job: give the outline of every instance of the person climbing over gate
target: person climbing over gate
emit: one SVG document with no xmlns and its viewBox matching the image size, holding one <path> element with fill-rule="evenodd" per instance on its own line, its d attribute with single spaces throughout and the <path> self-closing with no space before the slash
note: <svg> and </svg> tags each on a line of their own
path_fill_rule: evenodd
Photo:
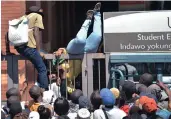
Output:
<svg viewBox="0 0 171 119">
<path fill-rule="evenodd" d="M 81 28 L 77 34 L 76 37 L 71 40 L 68 44 L 66 48 L 60 48 L 55 52 L 53 53 L 57 56 L 59 56 L 62 54 L 67 54 L 65 53 L 72 54 L 77 54 L 92 53 L 96 53 L 98 49 L 99 45 L 101 41 L 102 36 L 101 19 L 101 14 L 100 12 L 101 4 L 100 2 L 96 4 L 93 10 L 88 10 L 86 15 L 87 15 L 86 19 L 82 25 Z M 68 68 L 70 69 L 68 73 L 68 75 L 67 79 L 69 79 L 68 82 L 69 80 L 68 87 L 71 83 L 69 82 L 72 82 L 81 72 L 81 65 L 82 61 L 80 60 L 69 60 L 68 62 L 69 66 Z M 94 16 L 93 32 L 87 37 L 88 30 L 93 18 Z M 64 70 L 66 69 L 65 67 Z"/>
<path fill-rule="evenodd" d="M 44 54 L 41 52 L 40 51 L 40 30 L 42 30 L 44 29 L 43 20 L 43 9 L 37 6 L 34 6 L 30 7 L 28 12 L 23 16 L 20 18 L 18 19 L 24 19 L 25 15 L 29 20 L 28 24 L 29 28 L 29 32 L 28 35 L 29 39 L 27 43 L 19 46 L 16 46 L 15 48 L 19 54 L 23 55 L 25 57 L 33 63 L 38 72 L 38 77 L 37 81 L 40 87 L 44 90 L 48 90 L 48 83 L 47 70 L 42 58 Z"/>
</svg>

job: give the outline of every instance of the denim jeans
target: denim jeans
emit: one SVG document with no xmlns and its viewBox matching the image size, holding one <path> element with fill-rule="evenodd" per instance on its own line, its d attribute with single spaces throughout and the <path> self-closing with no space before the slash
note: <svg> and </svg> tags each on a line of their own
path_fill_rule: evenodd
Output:
<svg viewBox="0 0 171 119">
<path fill-rule="evenodd" d="M 76 38 L 72 39 L 67 46 L 67 48 L 66 48 L 68 53 L 71 54 L 78 54 L 89 53 L 93 53 L 97 52 L 99 44 L 100 44 L 102 36 L 101 21 L 101 16 L 100 12 L 98 12 L 94 14 L 94 20 L 93 31 L 89 36 L 87 39 L 87 34 L 89 27 L 91 23 L 91 20 L 87 19 L 84 22 L 81 28 L 78 33 L 77 32 Z"/>
<path fill-rule="evenodd" d="M 39 53 L 36 49 L 25 46 L 21 46 L 23 47 L 17 47 L 16 49 L 18 52 L 19 53 L 25 57 L 29 60 L 34 64 L 34 66 L 38 72 L 38 77 L 37 81 L 38 81 L 40 87 L 45 89 L 48 90 L 48 83 L 47 70 L 42 58 Z"/>
</svg>

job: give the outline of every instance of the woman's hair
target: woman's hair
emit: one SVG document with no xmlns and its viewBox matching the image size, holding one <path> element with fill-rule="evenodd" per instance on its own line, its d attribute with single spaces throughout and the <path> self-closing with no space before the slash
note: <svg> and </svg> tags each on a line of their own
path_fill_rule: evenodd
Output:
<svg viewBox="0 0 171 119">
<path fill-rule="evenodd" d="M 95 91 L 91 94 L 90 99 L 94 109 L 95 111 L 95 109 L 99 109 L 100 105 L 102 104 L 102 100 L 100 95 L 100 91 L 98 90 Z"/>
<path fill-rule="evenodd" d="M 59 116 L 62 115 L 66 115 L 68 113 L 69 109 L 69 104 L 67 100 L 65 98 L 61 97 L 62 98 L 57 98 L 54 103 L 54 109 L 55 113 L 59 115 Z"/>
<path fill-rule="evenodd" d="M 50 109 L 45 107 L 44 105 L 40 105 L 37 110 L 40 116 L 40 119 L 50 119 L 51 117 L 51 113 Z"/>
</svg>

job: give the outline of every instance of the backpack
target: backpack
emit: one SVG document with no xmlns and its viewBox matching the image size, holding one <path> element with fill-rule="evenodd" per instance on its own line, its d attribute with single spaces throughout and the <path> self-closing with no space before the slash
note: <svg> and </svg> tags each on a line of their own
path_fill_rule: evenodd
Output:
<svg viewBox="0 0 171 119">
<path fill-rule="evenodd" d="M 9 40 L 11 45 L 15 46 L 19 46 L 27 43 L 28 41 L 28 34 L 29 30 L 33 30 L 31 29 L 29 29 L 28 22 L 29 20 L 27 16 L 26 17 L 25 15 L 23 19 L 16 19 L 9 21 L 8 37 Z"/>
</svg>

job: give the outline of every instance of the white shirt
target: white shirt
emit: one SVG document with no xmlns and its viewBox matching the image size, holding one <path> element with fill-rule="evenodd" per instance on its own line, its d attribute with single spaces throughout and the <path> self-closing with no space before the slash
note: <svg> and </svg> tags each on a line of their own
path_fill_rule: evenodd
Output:
<svg viewBox="0 0 171 119">
<path fill-rule="evenodd" d="M 60 86 L 57 86 L 56 83 L 52 83 L 49 87 L 49 89 L 50 89 L 54 92 L 55 98 L 61 97 Z"/>
<path fill-rule="evenodd" d="M 77 113 L 69 113 L 67 116 L 71 119 L 77 119 Z"/>
<path fill-rule="evenodd" d="M 122 118 L 126 116 L 126 113 L 118 108 L 116 107 L 112 108 L 114 109 L 105 108 L 105 110 L 109 119 L 124 119 Z M 105 116 L 105 115 L 102 109 L 97 109 L 99 110 L 95 110 L 93 115 L 93 119 L 106 119 Z"/>
</svg>

